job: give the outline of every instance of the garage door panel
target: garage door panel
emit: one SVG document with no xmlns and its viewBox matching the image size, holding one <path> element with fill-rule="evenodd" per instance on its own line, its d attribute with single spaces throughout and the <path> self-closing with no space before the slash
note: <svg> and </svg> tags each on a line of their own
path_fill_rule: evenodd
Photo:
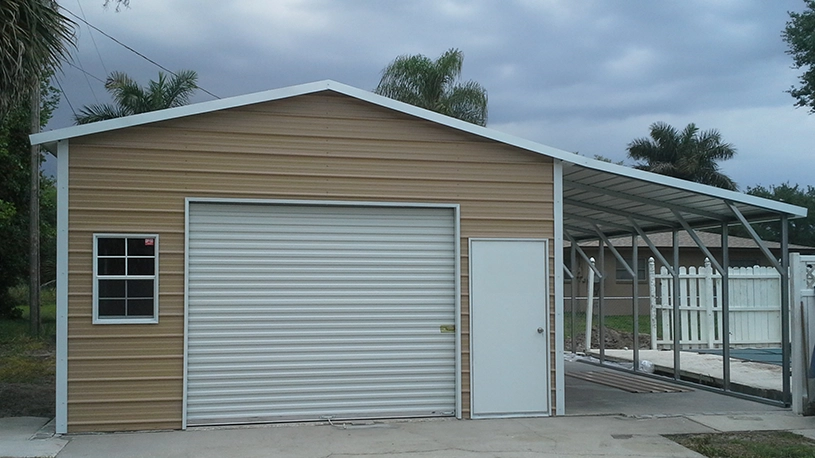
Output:
<svg viewBox="0 0 815 458">
<path fill-rule="evenodd" d="M 187 398 L 187 423 L 193 425 L 334 418 L 452 415 L 456 409 L 455 334 L 447 331 L 455 322 L 456 282 L 455 217 L 452 209 L 190 203 L 189 220 Z"/>
</svg>

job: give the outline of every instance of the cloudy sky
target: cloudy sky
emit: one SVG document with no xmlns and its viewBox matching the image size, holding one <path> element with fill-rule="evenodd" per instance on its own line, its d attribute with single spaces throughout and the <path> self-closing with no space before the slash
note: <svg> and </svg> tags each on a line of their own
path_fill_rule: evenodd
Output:
<svg viewBox="0 0 815 458">
<path fill-rule="evenodd" d="M 626 146 L 632 139 L 647 136 L 649 125 L 660 120 L 681 128 L 693 121 L 702 129 L 716 129 L 739 150 L 736 158 L 723 164 L 723 170 L 742 187 L 784 183 L 815 184 L 812 173 L 815 156 L 815 115 L 793 107 L 794 99 L 785 91 L 798 81 L 780 34 L 791 12 L 804 10 L 803 0 L 504 0 L 485 1 L 429 0 L 132 0 L 129 9 L 103 8 L 104 0 L 59 0 L 61 6 L 170 70 L 191 69 L 199 73 L 199 85 L 221 98 L 327 79 L 370 90 L 377 85 L 382 68 L 397 55 L 419 53 L 434 58 L 453 46 L 465 52 L 463 78 L 476 80 L 489 92 L 489 127 L 568 151 L 624 160 Z M 66 95 L 48 129 L 71 126 L 71 112 L 87 104 L 110 101 L 101 82 L 110 71 L 124 71 L 144 84 L 156 78 L 160 68 L 80 22 L 74 59 L 57 78 Z M 199 92 L 194 101 L 211 100 L 210 96 Z"/>
</svg>

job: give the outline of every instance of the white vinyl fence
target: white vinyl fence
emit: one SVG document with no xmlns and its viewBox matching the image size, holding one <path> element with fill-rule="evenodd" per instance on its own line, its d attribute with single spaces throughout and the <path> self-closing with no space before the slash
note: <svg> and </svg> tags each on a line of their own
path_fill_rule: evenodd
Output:
<svg viewBox="0 0 815 458">
<path fill-rule="evenodd" d="M 721 275 L 711 267 L 710 261 L 706 259 L 703 267 L 679 267 L 679 298 L 673 291 L 673 278 L 664 266 L 656 274 L 653 257 L 649 261 L 649 287 L 651 310 L 651 349 L 667 349 L 673 347 L 673 304 L 678 301 L 680 321 L 680 348 L 719 348 L 722 344 L 722 322 L 721 305 L 722 283 Z M 774 268 L 756 266 L 745 268 L 729 268 L 729 310 L 730 344 L 734 347 L 781 347 L 780 275 Z"/>
</svg>

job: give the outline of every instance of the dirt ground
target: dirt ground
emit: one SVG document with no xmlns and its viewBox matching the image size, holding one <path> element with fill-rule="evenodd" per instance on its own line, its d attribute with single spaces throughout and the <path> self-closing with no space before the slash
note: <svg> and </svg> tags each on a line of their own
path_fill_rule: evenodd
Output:
<svg viewBox="0 0 815 458">
<path fill-rule="evenodd" d="M 53 382 L 51 383 L 0 383 L 0 417 L 32 416 L 41 417 L 53 417 L 55 414 L 55 386 Z"/>
<path fill-rule="evenodd" d="M 604 335 L 605 339 L 605 348 L 610 349 L 630 349 L 634 348 L 634 337 L 633 333 L 620 331 L 606 327 Z M 639 349 L 650 349 L 651 337 L 647 334 L 639 334 Z M 580 333 L 575 336 L 575 342 L 578 352 L 585 348 L 585 333 Z M 598 348 L 600 339 L 598 328 L 592 329 L 592 348 Z M 565 347 L 568 351 L 571 349 L 571 342 L 566 338 Z"/>
<path fill-rule="evenodd" d="M 53 417 L 55 413 L 55 344 L 35 341 L 12 341 L 1 343 L 0 348 L 0 417 L 26 416 Z"/>
</svg>

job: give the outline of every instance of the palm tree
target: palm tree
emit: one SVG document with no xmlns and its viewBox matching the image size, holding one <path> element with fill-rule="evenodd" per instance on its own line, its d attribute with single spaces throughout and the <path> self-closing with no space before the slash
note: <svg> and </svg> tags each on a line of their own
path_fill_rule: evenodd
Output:
<svg viewBox="0 0 815 458">
<path fill-rule="evenodd" d="M 374 92 L 381 95 L 420 107 L 482 126 L 487 124 L 487 92 L 478 82 L 468 81 L 460 84 L 455 81 L 460 77 L 463 61 L 463 53 L 457 49 L 450 49 L 434 61 L 423 55 L 403 55 L 398 57 L 383 70 L 381 80 Z"/>
<path fill-rule="evenodd" d="M 11 108 L 23 102 L 44 77 L 59 67 L 59 62 L 68 57 L 70 47 L 73 43 L 73 21 L 60 14 L 56 0 L 1 0 L 0 5 L 0 117 L 4 116 Z"/>
<path fill-rule="evenodd" d="M 627 149 L 629 158 L 639 161 L 634 167 L 652 172 L 731 190 L 737 190 L 737 185 L 732 179 L 720 171 L 719 161 L 731 159 L 736 153 L 736 149 L 729 143 L 723 143 L 719 132 L 715 130 L 700 131 L 692 122 L 680 132 L 666 123 L 658 122 L 650 125 L 650 138 L 638 138 L 629 143 Z"/>
<path fill-rule="evenodd" d="M 190 70 L 182 70 L 169 78 L 163 72 L 159 72 L 158 81 L 151 80 L 147 87 L 143 88 L 125 73 L 113 71 L 107 79 L 105 85 L 106 90 L 112 94 L 115 104 L 98 104 L 85 106 L 75 118 L 76 124 L 83 124 L 158 110 L 186 105 L 197 87 L 197 72 Z"/>
</svg>

